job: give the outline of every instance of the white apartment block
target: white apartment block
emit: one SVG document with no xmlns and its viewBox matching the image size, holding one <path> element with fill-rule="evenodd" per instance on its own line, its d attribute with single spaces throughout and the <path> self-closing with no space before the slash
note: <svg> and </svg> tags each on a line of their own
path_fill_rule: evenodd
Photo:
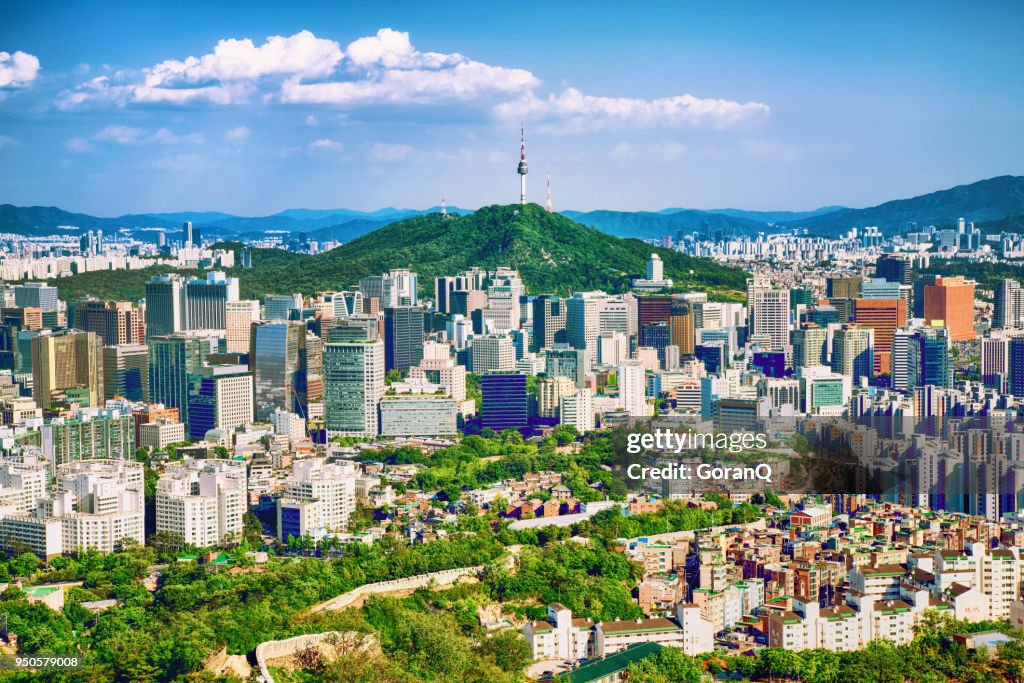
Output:
<svg viewBox="0 0 1024 683">
<path fill-rule="evenodd" d="M 244 514 L 247 510 L 247 484 L 245 463 L 231 460 L 198 460 L 186 459 L 184 465 L 167 472 L 158 480 L 156 495 L 156 532 L 167 532 L 181 536 L 185 543 L 201 548 L 215 546 L 241 538 Z"/>
<path fill-rule="evenodd" d="M 182 442 L 186 440 L 185 424 L 165 419 L 161 419 L 154 422 L 146 423 L 139 426 L 139 446 L 157 449 L 162 449 L 169 444 Z"/>
<path fill-rule="evenodd" d="M 49 494 L 39 484 L 46 479 L 47 466 L 27 463 L 16 466 L 7 464 L 0 468 L 5 485 L 3 491 L 9 504 L 0 522 L 0 533 L 28 545 L 36 554 L 48 559 L 74 550 L 93 549 L 109 554 L 120 548 L 123 541 L 128 538 L 140 545 L 144 545 L 144 478 L 142 464 L 117 460 L 80 460 L 60 466 Z M 13 488 L 22 486 L 21 494 L 11 495 Z"/>
<path fill-rule="evenodd" d="M 524 626 L 524 634 L 535 660 L 551 659 L 570 660 L 604 657 L 639 643 L 653 642 L 682 649 L 685 654 L 692 656 L 713 650 L 713 633 L 711 624 L 701 616 L 699 608 L 681 603 L 677 608 L 676 619 L 656 618 L 594 623 L 592 619 L 573 618 L 570 609 L 553 602 L 547 607 L 548 617 L 547 621 L 529 622 Z"/>
<path fill-rule="evenodd" d="M 285 497 L 299 502 L 318 501 L 317 519 L 327 532 L 344 530 L 355 508 L 356 498 L 355 486 L 358 473 L 354 464 L 347 461 L 329 463 L 323 458 L 311 458 L 293 462 L 291 477 L 286 486 Z"/>
<path fill-rule="evenodd" d="M 580 434 L 595 429 L 594 395 L 590 388 L 583 388 L 569 396 L 562 396 L 559 419 L 561 424 L 573 426 Z"/>
</svg>

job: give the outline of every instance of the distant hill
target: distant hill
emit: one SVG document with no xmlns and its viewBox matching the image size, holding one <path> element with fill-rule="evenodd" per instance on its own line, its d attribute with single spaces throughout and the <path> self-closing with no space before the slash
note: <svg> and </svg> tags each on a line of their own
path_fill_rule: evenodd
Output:
<svg viewBox="0 0 1024 683">
<path fill-rule="evenodd" d="M 885 230 L 904 229 L 908 222 L 915 222 L 921 227 L 928 225 L 951 225 L 960 217 L 977 222 L 990 222 L 1024 214 L 1024 176 L 1001 176 L 906 199 L 890 201 L 877 206 L 863 209 L 844 209 L 815 217 L 788 221 L 789 226 L 807 228 L 811 233 L 832 235 L 846 231 L 853 227 L 877 226 Z"/>
<path fill-rule="evenodd" d="M 260 275 L 279 291 L 313 291 L 327 287 L 353 286 L 361 278 L 393 268 L 411 268 L 419 274 L 422 286 L 429 290 L 434 276 L 454 274 L 474 266 L 489 268 L 504 266 L 516 267 L 531 292 L 576 291 L 595 288 L 619 291 L 628 287 L 630 279 L 644 273 L 647 260 L 652 252 L 659 253 L 665 264 L 665 275 L 685 284 L 722 293 L 744 289 L 745 273 L 708 260 L 689 257 L 674 251 L 658 249 L 637 240 L 617 238 L 575 222 L 559 214 L 546 212 L 541 206 L 491 205 L 468 215 L 443 217 L 437 213 L 410 218 L 382 227 L 329 252 L 305 259 L 301 268 L 288 267 L 263 270 Z"/>
<path fill-rule="evenodd" d="M 516 267 L 531 293 L 580 291 L 590 289 L 622 291 L 629 287 L 631 278 L 643 275 L 650 253 L 657 252 L 664 262 L 665 272 L 678 286 L 707 292 L 716 299 L 741 299 L 746 277 L 744 271 L 719 265 L 712 260 L 687 256 L 675 251 L 653 247 L 638 240 L 616 238 L 534 205 L 488 206 L 464 216 L 431 214 L 409 218 L 377 229 L 328 252 L 312 256 L 267 249 L 252 249 L 253 269 L 234 268 L 228 272 L 240 278 L 242 297 L 251 299 L 269 293 L 313 292 L 355 287 L 361 278 L 396 268 L 410 268 L 418 273 L 421 289 L 430 293 L 435 276 L 456 274 L 474 266 L 485 268 Z M 144 295 L 144 282 L 154 273 L 167 271 L 166 266 L 137 271 L 98 271 L 54 280 L 62 298 L 73 299 L 86 293 L 105 298 L 137 299 Z M 240 242 L 227 242 L 217 245 L 237 251 L 243 247 Z"/>
<path fill-rule="evenodd" d="M 756 222 L 779 223 L 794 221 L 815 217 L 841 210 L 847 208 L 840 206 L 829 206 L 803 212 L 785 211 L 751 211 L 736 209 L 712 209 L 707 212 L 751 220 Z M 671 213 L 680 210 L 676 209 L 667 209 L 660 213 Z"/>
<path fill-rule="evenodd" d="M 712 231 L 722 230 L 726 235 L 739 234 L 754 234 L 767 229 L 767 222 L 758 222 L 743 218 L 695 210 L 679 209 L 671 213 L 655 212 L 624 212 L 603 210 L 587 212 L 565 211 L 561 214 L 583 224 L 619 237 L 643 239 L 656 239 L 667 235 L 675 238 L 678 231 L 685 233 L 703 232 L 705 221 Z"/>
</svg>

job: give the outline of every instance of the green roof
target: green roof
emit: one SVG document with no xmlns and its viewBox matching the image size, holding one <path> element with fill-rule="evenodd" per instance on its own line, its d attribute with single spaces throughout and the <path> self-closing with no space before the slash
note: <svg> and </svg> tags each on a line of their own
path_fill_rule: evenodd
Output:
<svg viewBox="0 0 1024 683">
<path fill-rule="evenodd" d="M 589 663 L 574 670 L 560 674 L 555 678 L 560 683 L 588 683 L 622 670 L 631 664 L 658 653 L 663 648 L 659 643 L 647 642 L 633 645 L 626 649 L 601 659 Z"/>
<path fill-rule="evenodd" d="M 35 598 L 43 598 L 59 590 L 60 586 L 36 586 L 34 587 L 28 587 L 24 588 L 24 592 L 28 597 Z"/>
</svg>

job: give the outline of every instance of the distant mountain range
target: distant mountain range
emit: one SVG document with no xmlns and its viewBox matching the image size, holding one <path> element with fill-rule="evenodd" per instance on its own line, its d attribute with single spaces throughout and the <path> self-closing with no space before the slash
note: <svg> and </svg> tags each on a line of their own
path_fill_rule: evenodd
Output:
<svg viewBox="0 0 1024 683">
<path fill-rule="evenodd" d="M 814 234 L 835 235 L 854 227 L 877 226 L 887 231 L 907 229 L 908 225 L 953 225 L 960 216 L 991 228 L 1014 229 L 1022 224 L 1019 217 L 1024 215 L 1024 176 L 1001 176 L 912 198 L 891 201 L 872 207 L 859 209 L 831 206 L 805 212 L 726 209 L 703 210 L 680 208 L 634 212 L 602 210 L 586 212 L 566 211 L 561 213 L 578 222 L 616 236 L 647 239 L 706 231 L 747 235 L 800 227 Z M 141 214 L 105 218 L 64 211 L 55 207 L 21 207 L 0 204 L 0 232 L 34 235 L 52 234 L 62 226 L 74 226 L 70 231 L 97 229 L 108 231 L 127 229 L 140 239 L 155 241 L 154 227 L 168 229 L 172 240 L 184 221 L 192 221 L 207 238 L 245 240 L 282 232 L 310 240 L 347 242 L 385 226 L 412 217 L 439 213 L 440 206 L 423 210 L 387 208 L 369 212 L 341 209 L 291 209 L 266 217 L 244 217 L 214 211 Z M 449 214 L 466 214 L 469 210 L 448 206 Z"/>
</svg>

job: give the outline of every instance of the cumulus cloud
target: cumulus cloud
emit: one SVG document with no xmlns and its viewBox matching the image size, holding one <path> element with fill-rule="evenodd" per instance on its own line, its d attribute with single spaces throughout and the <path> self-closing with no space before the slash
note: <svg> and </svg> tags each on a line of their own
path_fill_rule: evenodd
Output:
<svg viewBox="0 0 1024 683">
<path fill-rule="evenodd" d="M 398 144 L 382 143 L 378 142 L 371 147 L 368 155 L 371 160 L 388 162 L 401 161 L 407 158 L 415 150 L 412 146 L 405 144 Z"/>
<path fill-rule="evenodd" d="M 222 39 L 208 54 L 164 61 L 144 69 L 114 71 L 97 76 L 60 95 L 58 107 L 73 108 L 100 101 L 122 106 L 151 104 L 176 105 L 298 104 L 352 109 L 370 106 L 431 105 L 474 102 L 502 121 L 526 119 L 539 125 L 534 128 L 559 133 L 584 133 L 616 127 L 674 127 L 697 126 L 722 129 L 767 116 L 771 110 L 765 103 L 698 97 L 690 93 L 653 99 L 594 96 L 568 86 L 559 92 L 543 92 L 540 80 L 527 69 L 483 63 L 456 52 L 446 53 L 417 50 L 408 33 L 384 27 L 374 34 L 356 39 L 346 46 L 304 30 L 290 36 L 271 36 L 259 45 L 251 39 Z M 315 127 L 320 121 L 310 113 L 305 124 Z"/>
<path fill-rule="evenodd" d="M 121 70 L 110 76 L 101 76 L 87 81 L 74 90 L 64 93 L 58 103 L 62 108 L 70 108 L 92 101 L 110 101 L 120 106 L 142 103 L 186 104 L 196 102 L 225 105 L 247 102 L 258 90 L 257 85 L 263 79 L 277 76 L 322 77 L 331 73 L 342 59 L 343 53 L 337 41 L 318 38 L 310 31 L 302 31 L 290 37 L 271 36 L 259 47 L 250 39 L 225 39 L 218 42 L 212 52 L 199 57 L 191 56 L 183 60 L 170 59 L 140 71 Z"/>
<path fill-rule="evenodd" d="M 247 140 L 251 135 L 251 130 L 247 127 L 243 125 L 230 129 L 226 136 L 228 140 L 239 142 Z"/>
<path fill-rule="evenodd" d="M 77 154 L 86 154 L 96 150 L 96 146 L 86 138 L 82 137 L 74 137 L 65 141 L 65 147 L 71 152 Z"/>
<path fill-rule="evenodd" d="M 130 126 L 118 125 L 108 125 L 93 135 L 91 139 L 95 141 L 112 143 L 120 145 L 155 144 L 163 144 L 167 145 L 184 143 L 191 144 L 202 144 L 203 136 L 199 133 L 180 135 L 167 128 L 160 128 L 151 133 L 144 129 Z"/>
<path fill-rule="evenodd" d="M 542 97 L 530 93 L 515 101 L 503 103 L 494 107 L 498 118 L 512 120 L 525 118 L 560 123 L 562 132 L 589 132 L 623 124 L 634 126 L 669 126 L 673 127 L 706 125 L 716 128 L 727 128 L 738 123 L 767 116 L 771 110 L 767 104 L 756 102 L 743 103 L 724 99 L 700 98 L 690 94 L 652 99 L 606 97 L 587 95 L 574 88 L 566 88 L 563 92 Z"/>
<path fill-rule="evenodd" d="M 342 149 L 343 145 L 338 141 L 330 139 L 317 139 L 309 144 L 309 151 L 326 150 L 332 150 L 336 151 Z"/>
<path fill-rule="evenodd" d="M 20 88 L 28 86 L 37 77 L 40 67 L 39 59 L 35 56 L 21 51 L 10 53 L 0 50 L 0 88 Z"/>
</svg>

